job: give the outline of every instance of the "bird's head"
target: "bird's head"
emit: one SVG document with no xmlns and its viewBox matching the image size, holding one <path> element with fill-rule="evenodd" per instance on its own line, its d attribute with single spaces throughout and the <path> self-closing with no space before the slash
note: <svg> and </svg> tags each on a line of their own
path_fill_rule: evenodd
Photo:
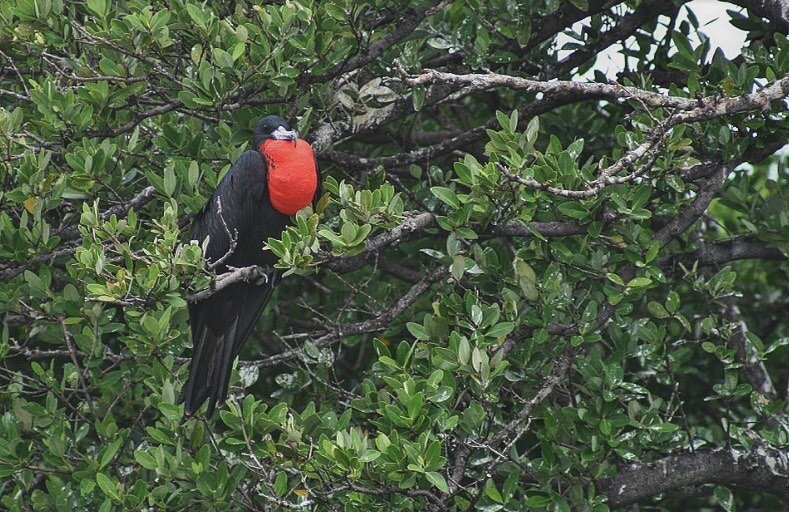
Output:
<svg viewBox="0 0 789 512">
<path fill-rule="evenodd" d="M 289 140 L 293 141 L 295 146 L 298 136 L 298 132 L 292 129 L 290 124 L 284 119 L 275 115 L 269 115 L 261 119 L 255 128 L 254 141 L 255 148 L 259 148 L 264 141 L 269 139 L 282 140 Z"/>
</svg>

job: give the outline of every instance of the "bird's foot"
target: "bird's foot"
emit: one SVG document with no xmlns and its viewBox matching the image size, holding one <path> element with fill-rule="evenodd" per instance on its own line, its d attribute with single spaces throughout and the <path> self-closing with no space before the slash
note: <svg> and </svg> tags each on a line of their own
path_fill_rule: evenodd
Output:
<svg viewBox="0 0 789 512">
<path fill-rule="evenodd" d="M 269 277 L 265 272 L 261 271 L 259 271 L 257 278 L 255 282 L 256 285 L 261 286 L 265 285 L 269 283 Z"/>
</svg>

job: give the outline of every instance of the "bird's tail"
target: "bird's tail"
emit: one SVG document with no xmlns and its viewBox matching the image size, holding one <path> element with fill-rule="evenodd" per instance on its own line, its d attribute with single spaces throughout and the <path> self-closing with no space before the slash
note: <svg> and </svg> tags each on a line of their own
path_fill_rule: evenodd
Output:
<svg viewBox="0 0 789 512">
<path fill-rule="evenodd" d="M 237 318 L 233 323 L 231 329 L 224 333 L 217 335 L 210 331 L 205 323 L 194 342 L 195 352 L 191 361 L 189 378 L 183 390 L 184 416 L 188 417 L 192 415 L 208 400 L 207 417 L 211 417 L 218 403 L 222 403 L 226 400 L 233 361 L 235 357 L 232 351 L 237 330 Z"/>
<path fill-rule="evenodd" d="M 227 288 L 235 288 L 232 292 L 236 298 L 243 298 L 235 304 L 239 308 L 231 313 L 221 306 L 223 292 L 217 294 L 206 301 L 189 305 L 191 319 L 194 351 L 189 370 L 189 376 L 180 398 L 184 403 L 184 420 L 192 415 L 208 400 L 207 416 L 210 417 L 218 404 L 223 404 L 227 397 L 233 362 L 249 335 L 273 291 L 275 283 L 270 283 L 266 286 L 257 286 L 252 284 L 240 283 Z M 213 314 L 224 317 L 222 322 L 212 321 Z M 212 325 L 221 325 L 218 333 L 211 329 Z"/>
</svg>

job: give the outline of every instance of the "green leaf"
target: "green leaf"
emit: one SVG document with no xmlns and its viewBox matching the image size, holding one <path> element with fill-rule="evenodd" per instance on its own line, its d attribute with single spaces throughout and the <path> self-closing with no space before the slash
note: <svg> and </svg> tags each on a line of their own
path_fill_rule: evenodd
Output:
<svg viewBox="0 0 789 512">
<path fill-rule="evenodd" d="M 460 340 L 458 348 L 458 354 L 457 356 L 459 364 L 463 365 L 467 364 L 470 358 L 471 354 L 471 349 L 468 341 L 465 337 Z"/>
<path fill-rule="evenodd" d="M 499 338 L 497 337 L 505 336 L 512 332 L 514 328 L 514 323 L 510 322 L 504 322 L 495 325 L 487 332 L 487 336 L 494 337 Z"/>
<path fill-rule="evenodd" d="M 104 17 L 106 14 L 106 6 L 107 8 L 106 0 L 87 0 L 87 8 L 100 17 Z"/>
<path fill-rule="evenodd" d="M 406 326 L 408 330 L 416 339 L 421 340 L 428 340 L 429 338 L 427 335 L 423 325 L 412 322 L 407 322 Z"/>
<path fill-rule="evenodd" d="M 507 115 L 502 112 L 497 110 L 495 113 L 498 122 L 502 129 L 507 131 L 511 131 L 512 129 L 510 125 L 510 119 Z"/>
<path fill-rule="evenodd" d="M 426 94 L 425 88 L 422 86 L 415 86 L 412 91 L 412 97 L 413 107 L 416 112 L 420 111 L 424 105 Z"/>
<path fill-rule="evenodd" d="M 191 18 L 198 26 L 202 28 L 206 28 L 206 19 L 201 8 L 195 5 L 191 4 L 187 4 L 186 7 L 188 13 Z"/>
<path fill-rule="evenodd" d="M 139 451 L 135 451 L 134 454 L 135 460 L 143 467 L 150 470 L 155 470 L 158 466 L 158 465 L 154 457 L 147 452 Z"/>
<path fill-rule="evenodd" d="M 527 128 L 525 132 L 528 143 L 532 145 L 536 142 L 540 126 L 539 118 L 535 116 L 528 122 Z"/>
<path fill-rule="evenodd" d="M 660 423 L 660 424 L 649 426 L 650 430 L 653 430 L 662 433 L 668 433 L 673 432 L 679 429 L 679 425 L 668 423 Z"/>
<path fill-rule="evenodd" d="M 577 219 L 586 219 L 589 214 L 588 210 L 580 204 L 576 202 L 565 202 L 558 206 L 559 211 L 565 215 Z"/>
<path fill-rule="evenodd" d="M 670 315 L 663 305 L 655 301 L 650 301 L 647 307 L 651 314 L 657 318 L 668 318 Z"/>
<path fill-rule="evenodd" d="M 167 196 L 170 197 L 174 194 L 177 183 L 175 173 L 172 167 L 168 166 L 164 171 L 164 191 Z"/>
<path fill-rule="evenodd" d="M 453 208 L 460 208 L 460 203 L 456 194 L 452 190 L 445 187 L 435 186 L 430 189 L 433 195 L 446 204 Z"/>
<path fill-rule="evenodd" d="M 279 472 L 275 480 L 274 487 L 275 492 L 278 497 L 284 497 L 288 490 L 288 481 L 287 474 L 283 471 Z"/>
<path fill-rule="evenodd" d="M 454 257 L 453 262 L 451 266 L 451 274 L 455 279 L 459 281 L 462 277 L 464 273 L 465 269 L 465 259 L 462 255 L 458 255 Z"/>
<path fill-rule="evenodd" d="M 114 500 L 119 500 L 120 498 L 115 481 L 108 476 L 102 473 L 96 473 L 96 481 L 98 485 L 104 494 Z"/>
<path fill-rule="evenodd" d="M 340 7 L 338 5 L 329 3 L 330 4 L 324 4 L 323 6 L 325 10 L 328 15 L 336 20 L 346 22 L 348 16 L 344 10 Z"/>
<path fill-rule="evenodd" d="M 504 499 L 500 493 L 496 488 L 495 484 L 492 479 L 487 479 L 485 486 L 485 492 L 488 497 L 492 500 L 498 503 L 504 503 Z"/>
<path fill-rule="evenodd" d="M 373 450 L 369 450 L 359 457 L 359 461 L 362 463 L 368 463 L 377 460 L 381 456 L 380 452 Z"/>
<path fill-rule="evenodd" d="M 442 386 L 437 389 L 434 393 L 428 395 L 428 400 L 434 403 L 440 403 L 445 401 L 450 398 L 453 394 L 453 389 L 446 386 Z"/>
<path fill-rule="evenodd" d="M 649 278 L 643 277 L 639 277 L 633 279 L 627 283 L 627 287 L 634 288 L 641 288 L 649 286 L 653 281 Z"/>
<path fill-rule="evenodd" d="M 426 472 L 425 475 L 428 481 L 441 491 L 445 493 L 448 492 L 448 486 L 446 481 L 444 477 L 440 474 L 436 472 Z"/>
<path fill-rule="evenodd" d="M 525 500 L 524 504 L 529 507 L 539 508 L 543 508 L 553 504 L 553 500 L 549 497 L 544 496 L 540 495 L 531 495 Z"/>
<path fill-rule="evenodd" d="M 118 438 L 104 449 L 102 455 L 100 459 L 99 467 L 100 469 L 104 467 L 112 460 L 121 444 L 123 440 L 122 438 Z"/>
</svg>

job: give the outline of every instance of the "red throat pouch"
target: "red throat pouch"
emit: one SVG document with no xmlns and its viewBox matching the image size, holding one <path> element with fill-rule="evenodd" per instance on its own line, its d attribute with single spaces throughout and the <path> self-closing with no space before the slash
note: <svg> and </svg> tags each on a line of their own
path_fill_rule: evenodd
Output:
<svg viewBox="0 0 789 512">
<path fill-rule="evenodd" d="M 275 209 L 286 215 L 292 215 L 311 203 L 317 189 L 317 172 L 313 151 L 311 147 L 305 140 L 299 139 L 295 142 L 287 140 L 269 140 L 263 142 L 259 150 L 266 160 L 268 168 L 268 189 L 271 202 Z"/>
</svg>

